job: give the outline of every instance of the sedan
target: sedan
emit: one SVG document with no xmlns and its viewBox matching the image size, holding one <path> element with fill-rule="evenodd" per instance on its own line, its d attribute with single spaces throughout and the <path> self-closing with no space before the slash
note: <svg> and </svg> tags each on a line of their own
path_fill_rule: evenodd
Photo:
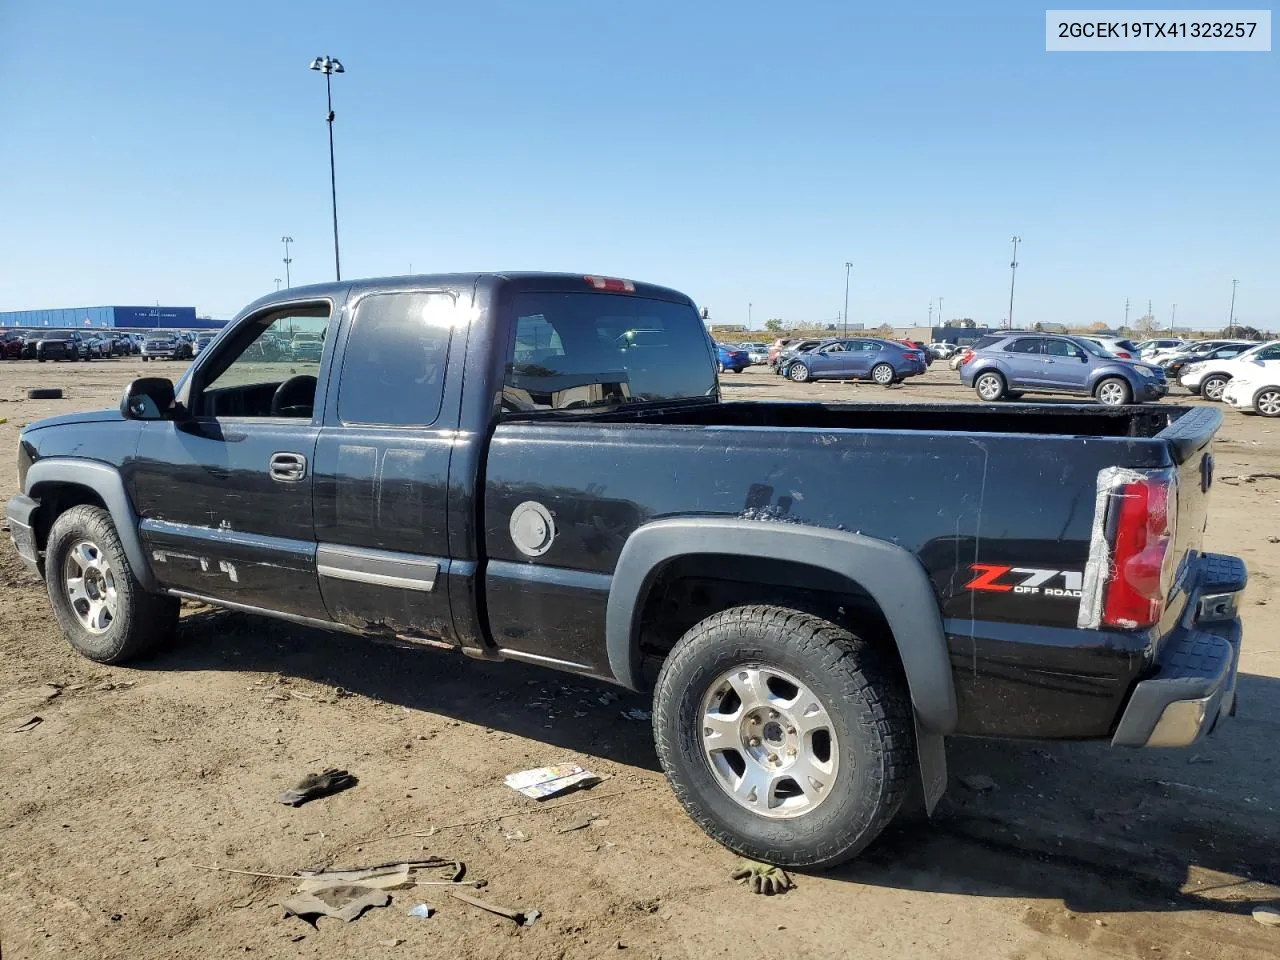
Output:
<svg viewBox="0 0 1280 960">
<path fill-rule="evenodd" d="M 1280 370 L 1264 370 L 1254 373 L 1246 373 L 1234 378 L 1226 384 L 1221 395 L 1222 401 L 1242 411 L 1256 413 L 1269 418 L 1280 418 Z"/>
<path fill-rule="evenodd" d="M 867 338 L 826 341 L 813 349 L 790 358 L 780 368 L 781 374 L 798 383 L 819 379 L 870 380 L 886 387 L 901 382 L 908 377 L 923 375 L 927 369 L 924 352 L 892 341 Z"/>
<path fill-rule="evenodd" d="M 720 372 L 731 371 L 735 373 L 740 373 L 751 364 L 748 352 L 737 347 L 726 346 L 721 344 L 716 344 L 718 367 Z"/>
</svg>

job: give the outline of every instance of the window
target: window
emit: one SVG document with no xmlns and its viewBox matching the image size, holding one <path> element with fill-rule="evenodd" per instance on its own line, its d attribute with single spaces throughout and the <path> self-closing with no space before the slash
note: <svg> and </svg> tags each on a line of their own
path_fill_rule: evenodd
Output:
<svg viewBox="0 0 1280 960">
<path fill-rule="evenodd" d="M 294 417 L 310 419 L 331 307 L 327 302 L 267 313 L 239 329 L 200 373 L 205 384 L 196 401 L 197 413 L 204 416 L 221 417 Z"/>
<path fill-rule="evenodd" d="M 969 348 L 976 351 L 990 347 L 999 342 L 1004 337 L 996 335 L 989 335 L 978 338 Z"/>
<path fill-rule="evenodd" d="M 1237 345 L 1233 345 L 1220 348 L 1212 354 L 1212 359 L 1223 359 L 1235 357 L 1244 352 L 1249 348 Z"/>
<path fill-rule="evenodd" d="M 1080 359 L 1085 356 L 1084 352 L 1073 344 L 1067 341 L 1057 340 L 1046 340 L 1044 344 L 1044 354 L 1048 356 Z"/>
<path fill-rule="evenodd" d="M 1006 352 L 1025 354 L 1040 354 L 1042 351 L 1042 340 L 1038 338 L 1021 338 L 1013 341 L 1005 348 Z"/>
<path fill-rule="evenodd" d="M 458 316 L 453 295 L 441 293 L 394 293 L 367 296 L 359 301 L 345 351 L 338 400 L 338 416 L 343 423 L 406 426 L 428 426 L 436 421 L 441 407 L 451 333 Z"/>
<path fill-rule="evenodd" d="M 1263 348 L 1256 353 L 1255 359 L 1263 361 L 1267 361 L 1280 360 L 1280 344 L 1274 344 Z"/>
<path fill-rule="evenodd" d="M 592 293 L 523 293 L 512 298 L 515 321 L 514 340 L 503 393 L 503 405 L 507 410 L 524 411 L 585 408 L 646 400 L 664 400 L 707 396 L 716 390 L 715 368 L 704 326 L 691 305 L 618 294 Z"/>
<path fill-rule="evenodd" d="M 825 346 L 823 349 L 828 353 L 838 353 L 845 352 L 849 349 L 856 349 L 856 345 L 851 345 L 847 347 L 844 343 L 839 342 L 835 342 Z"/>
</svg>

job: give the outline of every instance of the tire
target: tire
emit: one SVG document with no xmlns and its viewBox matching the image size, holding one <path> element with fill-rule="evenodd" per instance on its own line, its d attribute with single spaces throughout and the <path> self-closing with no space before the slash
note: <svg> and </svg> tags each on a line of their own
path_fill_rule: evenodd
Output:
<svg viewBox="0 0 1280 960">
<path fill-rule="evenodd" d="M 810 372 L 806 365 L 800 362 L 793 363 L 786 371 L 785 375 L 794 382 L 799 383 L 803 383 L 808 381 L 810 377 Z"/>
<path fill-rule="evenodd" d="M 148 362 L 150 358 L 146 356 L 142 356 L 141 358 L 142 362 Z"/>
<path fill-rule="evenodd" d="M 716 841 L 742 856 L 786 867 L 827 868 L 857 856 L 888 824 L 903 803 L 915 764 L 912 712 L 905 685 L 891 659 L 845 630 L 816 616 L 776 606 L 746 606 L 729 609 L 699 622 L 680 639 L 665 662 L 657 683 L 653 719 L 658 756 L 674 793 L 691 818 Z M 731 691 L 730 678 L 755 671 L 755 690 L 766 680 L 775 699 L 759 706 L 761 737 L 744 739 L 752 727 L 729 721 L 718 739 L 711 738 L 707 724 L 726 700 L 737 701 L 733 711 L 741 716 L 744 702 Z M 765 771 L 765 766 L 746 767 L 747 749 L 764 753 L 764 763 L 780 756 L 782 765 L 772 770 L 765 797 L 770 813 L 762 812 L 755 789 L 740 801 L 732 795 L 734 779 L 740 792 L 750 770 Z M 807 757 L 811 762 L 807 794 L 787 771 Z M 802 710 L 801 702 L 817 705 L 819 720 Z M 786 711 L 787 696 L 798 705 L 795 715 Z M 798 752 L 786 760 L 789 740 Z M 718 741 L 728 745 L 721 751 L 707 745 Z M 806 735 L 800 720 L 816 726 Z M 830 776 L 821 790 L 818 779 Z"/>
<path fill-rule="evenodd" d="M 34 388 L 26 391 L 26 395 L 28 399 L 63 399 L 63 390 L 60 388 Z"/>
<path fill-rule="evenodd" d="M 874 366 L 870 372 L 871 379 L 876 383 L 882 386 L 888 387 L 893 383 L 896 375 L 894 369 L 891 364 L 886 363 L 882 363 Z"/>
<path fill-rule="evenodd" d="M 722 362 L 718 362 L 718 372 L 722 374 L 727 372 L 727 366 Z"/>
<path fill-rule="evenodd" d="M 1107 377 L 1100 381 L 1094 389 L 1094 398 L 1103 405 L 1116 406 L 1132 403 L 1132 390 L 1126 381 L 1118 377 Z"/>
<path fill-rule="evenodd" d="M 43 357 L 38 357 L 38 362 L 42 363 L 46 362 L 47 358 Z"/>
<path fill-rule="evenodd" d="M 986 371 L 975 377 L 974 388 L 980 399 L 986 402 L 995 402 L 1004 398 L 1007 392 L 1007 385 L 1003 376 L 995 371 Z"/>
<path fill-rule="evenodd" d="M 1025 395 L 1021 392 L 1006 391 L 1005 396 L 1006 400 L 1016 400 L 1020 399 Z"/>
<path fill-rule="evenodd" d="M 1231 378 L 1223 375 L 1212 375 L 1202 380 L 1199 393 L 1207 400 L 1215 402 L 1221 402 L 1223 390 Z"/>
<path fill-rule="evenodd" d="M 75 651 L 99 663 L 120 664 L 142 657 L 173 635 L 180 606 L 177 598 L 146 593 L 133 574 L 109 514 L 100 507 L 79 504 L 57 517 L 49 534 L 45 571 L 51 605 L 66 638 Z M 78 599 L 73 599 L 73 588 L 68 584 L 79 581 Z M 73 579 L 71 571 L 83 571 L 82 575 Z M 74 551 L 80 560 L 71 559 Z"/>
<path fill-rule="evenodd" d="M 1280 387 L 1266 386 L 1256 394 L 1253 401 L 1253 409 L 1263 417 L 1272 418 L 1280 417 Z"/>
</svg>

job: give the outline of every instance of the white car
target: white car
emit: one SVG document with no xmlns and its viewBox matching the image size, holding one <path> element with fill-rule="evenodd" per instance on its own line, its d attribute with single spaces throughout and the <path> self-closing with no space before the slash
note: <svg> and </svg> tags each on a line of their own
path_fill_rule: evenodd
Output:
<svg viewBox="0 0 1280 960">
<path fill-rule="evenodd" d="M 1234 357 L 1193 363 L 1183 369 L 1179 379 L 1180 384 L 1192 392 L 1214 402 L 1223 399 L 1224 387 L 1239 376 L 1252 380 L 1267 374 L 1280 373 L 1280 340 L 1256 345 Z"/>
<path fill-rule="evenodd" d="M 1188 341 L 1178 338 L 1167 338 L 1161 339 L 1157 338 L 1142 341 L 1136 344 L 1139 356 L 1145 360 L 1154 361 L 1162 354 L 1166 352 L 1175 352 L 1186 345 Z"/>
<path fill-rule="evenodd" d="M 748 350 L 749 360 L 751 364 L 766 364 L 768 361 L 768 345 L 759 343 L 742 344 L 742 348 Z"/>
<path fill-rule="evenodd" d="M 947 342 L 934 342 L 929 344 L 927 348 L 933 355 L 936 359 L 948 359 L 956 352 L 957 348 L 955 345 Z"/>
<path fill-rule="evenodd" d="M 1273 418 L 1280 417 L 1280 370 L 1271 369 L 1257 372 L 1245 371 L 1227 383 L 1222 393 L 1222 400 L 1240 411 L 1255 412 L 1265 417 Z"/>
<path fill-rule="evenodd" d="M 1115 337 L 1091 336 L 1076 336 L 1078 340 L 1082 339 L 1098 345 L 1110 355 L 1119 359 L 1130 360 L 1137 360 L 1139 352 L 1136 345 L 1129 340 Z"/>
</svg>

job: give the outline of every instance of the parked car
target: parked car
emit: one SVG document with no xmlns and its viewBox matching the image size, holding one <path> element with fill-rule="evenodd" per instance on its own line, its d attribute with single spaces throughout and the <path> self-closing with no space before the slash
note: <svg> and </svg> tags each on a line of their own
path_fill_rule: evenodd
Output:
<svg viewBox="0 0 1280 960">
<path fill-rule="evenodd" d="M 1180 338 L 1154 338 L 1141 341 L 1135 344 L 1140 358 L 1150 361 L 1156 360 L 1162 351 L 1174 351 L 1184 346 L 1188 341 Z"/>
<path fill-rule="evenodd" d="M 957 351 L 957 346 L 948 342 L 943 341 L 941 342 L 933 342 L 927 345 L 927 348 L 936 359 L 948 359 Z"/>
<path fill-rule="evenodd" d="M 797 339 L 790 342 L 777 356 L 774 367 L 776 373 L 781 375 L 792 359 L 800 355 L 816 348 L 826 341 L 820 339 L 810 338 L 806 339 Z"/>
<path fill-rule="evenodd" d="M 1165 372 L 1170 381 L 1177 382 L 1185 368 L 1194 363 L 1209 360 L 1220 360 L 1234 358 L 1256 345 L 1251 341 L 1216 341 L 1205 341 L 1186 351 L 1169 355 L 1158 362 Z"/>
<path fill-rule="evenodd" d="M 797 338 L 778 338 L 769 346 L 767 362 L 772 366 L 776 366 L 781 353 L 792 344 L 796 342 Z"/>
<path fill-rule="evenodd" d="M 769 345 L 762 343 L 752 343 L 743 345 L 747 349 L 750 362 L 753 365 L 759 365 L 768 363 Z"/>
<path fill-rule="evenodd" d="M 1236 376 L 1260 374 L 1280 369 L 1280 342 L 1260 343 L 1231 357 L 1208 359 L 1189 364 L 1180 371 L 1179 383 L 1191 392 L 1212 401 L 1221 400 L 1225 386 Z"/>
<path fill-rule="evenodd" d="M 148 337 L 144 340 L 141 357 L 143 361 L 166 359 L 171 360 L 180 360 L 192 358 L 191 345 L 186 339 L 175 333 L 159 333 Z"/>
<path fill-rule="evenodd" d="M 923 351 L 907 347 L 898 342 L 873 338 L 853 338 L 827 341 L 784 362 L 780 373 L 797 383 L 821 379 L 869 380 L 886 387 L 926 372 L 927 367 Z"/>
<path fill-rule="evenodd" d="M 905 338 L 893 338 L 891 342 L 896 342 L 908 348 L 919 352 L 927 366 L 931 365 L 935 358 L 933 353 L 929 350 L 928 345 L 923 342 Z"/>
<path fill-rule="evenodd" d="M 84 339 L 87 359 L 109 359 L 113 356 L 112 347 L 112 342 L 107 336 L 92 336 Z"/>
<path fill-rule="evenodd" d="M 292 337 L 289 344 L 290 359 L 297 362 L 319 363 L 323 352 L 323 342 L 319 334 L 309 333 L 295 333 Z"/>
<path fill-rule="evenodd" d="M 1225 384 L 1221 397 L 1223 401 L 1241 411 L 1255 413 L 1270 418 L 1280 417 L 1280 371 L 1273 366 L 1255 371 L 1242 371 Z"/>
<path fill-rule="evenodd" d="M 720 372 L 731 371 L 735 373 L 741 373 L 751 362 L 747 351 L 735 346 L 728 346 L 717 343 L 716 347 L 718 367 Z"/>
<path fill-rule="evenodd" d="M 24 335 L 19 331 L 9 330 L 0 332 L 0 359 L 21 359 L 24 340 Z"/>
<path fill-rule="evenodd" d="M 1158 366 L 1123 360 L 1112 356 L 1097 344 L 1082 338 L 1057 335 L 1015 333 L 983 338 L 971 359 L 960 368 L 961 382 L 974 388 L 980 399 L 988 402 L 1018 397 L 1025 393 L 1062 393 L 1091 396 L 1101 403 L 1112 406 L 1160 400 L 1168 391 L 1167 378 Z"/>
<path fill-rule="evenodd" d="M 193 355 L 199 355 L 200 352 L 211 343 L 214 338 L 214 334 L 205 333 L 196 336 L 193 346 Z"/>
<path fill-rule="evenodd" d="M 73 649 L 100 663 L 126 663 L 173 639 L 182 597 L 304 625 L 456 650 L 486 661 L 517 660 L 651 692 L 657 756 L 682 805 L 712 836 L 742 856 L 788 867 L 830 867 L 866 849 L 917 786 L 930 812 L 946 786 L 946 737 L 1105 740 L 1117 747 L 1186 747 L 1225 727 L 1235 713 L 1245 567 L 1237 558 L 1201 552 L 1204 518 L 1212 515 L 1209 464 L 1220 411 L 1171 405 L 1161 411 L 981 407 L 961 413 L 924 404 L 864 405 L 722 402 L 706 330 L 691 299 L 667 288 L 596 276 L 511 273 L 344 281 L 269 294 L 239 315 L 177 385 L 156 376 L 133 381 L 116 410 L 72 413 L 24 426 L 16 444 L 18 493 L 6 505 L 7 528 L 24 565 L 46 581 L 52 614 Z M 300 310 L 326 325 L 327 378 L 240 360 L 261 330 Z M 638 323 L 663 330 L 663 339 L 624 351 L 610 337 Z M 196 744 L 201 731 L 180 723 L 167 732 Z M 493 671 L 461 668 L 478 685 L 495 682 Z"/>
<path fill-rule="evenodd" d="M 1126 360 L 1135 360 L 1139 358 L 1139 351 L 1136 344 L 1127 339 L 1112 337 L 1107 337 L 1088 335 L 1079 335 L 1074 338 L 1078 341 L 1087 341 L 1096 345 L 1113 357 Z"/>
<path fill-rule="evenodd" d="M 23 350 L 23 357 L 36 359 L 41 362 L 56 360 L 76 361 L 90 359 L 87 342 L 77 330 L 62 328 L 34 331 L 26 338 Z"/>
</svg>

